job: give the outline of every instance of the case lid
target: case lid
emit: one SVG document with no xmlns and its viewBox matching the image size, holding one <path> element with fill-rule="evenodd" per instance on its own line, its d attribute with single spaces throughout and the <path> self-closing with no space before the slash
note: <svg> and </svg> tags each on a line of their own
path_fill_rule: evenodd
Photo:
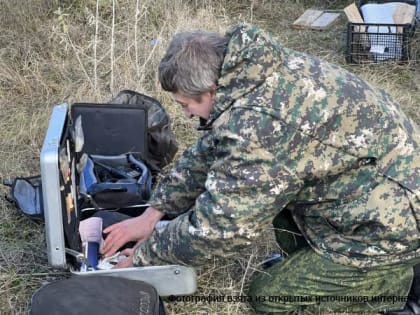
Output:
<svg viewBox="0 0 420 315">
<path fill-rule="evenodd" d="M 63 210 L 63 199 L 60 187 L 61 187 L 59 163 L 59 153 L 66 127 L 68 105 L 65 103 L 54 106 L 50 119 L 49 124 L 40 155 L 40 163 L 41 171 L 43 200 L 48 259 L 51 266 L 64 268 L 66 267 L 65 246 L 65 235 L 76 228 L 75 210 L 69 213 L 66 219 L 70 219 L 70 223 L 64 226 L 63 215 L 67 216 L 65 206 Z"/>
<path fill-rule="evenodd" d="M 133 280 L 138 280 L 146 282 L 152 285 L 157 291 L 160 296 L 183 295 L 193 294 L 197 289 L 197 276 L 194 268 L 180 265 L 164 265 L 162 266 L 151 266 L 135 267 L 118 269 L 100 270 L 85 272 L 79 272 L 72 270 L 72 273 L 77 275 L 86 277 L 98 275 L 105 276 L 112 276 L 125 278 Z"/>
<path fill-rule="evenodd" d="M 147 157 L 147 135 L 148 129 L 147 110 L 144 105 L 120 104 L 74 103 L 71 107 L 71 118 L 74 123 L 78 116 L 82 116 L 82 127 L 84 138 L 83 152 L 95 155 L 118 155 L 126 153 L 132 153 L 144 159 Z"/>
</svg>

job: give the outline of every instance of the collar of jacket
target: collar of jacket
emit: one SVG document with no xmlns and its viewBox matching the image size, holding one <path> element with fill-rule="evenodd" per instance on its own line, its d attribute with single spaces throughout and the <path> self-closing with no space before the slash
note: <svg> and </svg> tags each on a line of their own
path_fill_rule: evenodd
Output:
<svg viewBox="0 0 420 315">
<path fill-rule="evenodd" d="M 208 120 L 205 119 L 200 117 L 199 120 L 199 126 L 197 128 L 198 131 L 202 131 L 211 130 L 212 128 L 212 126 L 207 124 Z"/>
<path fill-rule="evenodd" d="M 201 120 L 199 130 L 209 130 L 214 121 L 225 111 L 230 108 L 235 101 L 251 92 L 265 82 L 267 78 L 276 72 L 283 59 L 284 51 L 282 47 L 272 39 L 270 35 L 253 25 L 247 24 L 239 24 L 230 29 L 225 36 L 230 38 L 222 66 L 214 101 L 213 109 L 208 120 L 204 124 Z"/>
</svg>

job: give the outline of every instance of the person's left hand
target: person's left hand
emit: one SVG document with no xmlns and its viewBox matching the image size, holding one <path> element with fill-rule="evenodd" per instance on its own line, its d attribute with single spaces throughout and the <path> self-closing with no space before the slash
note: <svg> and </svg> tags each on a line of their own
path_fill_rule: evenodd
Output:
<svg viewBox="0 0 420 315">
<path fill-rule="evenodd" d="M 112 269 L 128 268 L 133 267 L 133 262 L 134 248 L 127 248 L 120 253 L 120 256 L 125 256 L 125 258 L 121 258 L 119 261 Z"/>
</svg>

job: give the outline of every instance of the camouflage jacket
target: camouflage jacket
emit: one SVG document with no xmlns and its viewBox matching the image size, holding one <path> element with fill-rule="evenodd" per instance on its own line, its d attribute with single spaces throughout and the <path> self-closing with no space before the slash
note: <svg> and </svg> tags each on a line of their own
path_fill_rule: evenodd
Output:
<svg viewBox="0 0 420 315">
<path fill-rule="evenodd" d="M 408 119 L 389 95 L 341 68 L 305 54 L 286 49 L 266 33 L 251 25 L 239 25 L 227 32 L 230 39 L 218 84 L 214 107 L 203 134 L 194 145 L 185 152 L 169 174 L 155 190 L 150 202 L 156 208 L 167 214 L 177 216 L 166 228 L 155 231 L 150 239 L 137 248 L 134 258 L 134 264 L 182 263 L 196 265 L 207 262 L 213 255 L 227 257 L 248 246 L 266 229 L 271 227 L 274 216 L 286 207 L 290 210 L 300 230 L 315 251 L 337 262 L 362 268 L 402 262 L 420 256 L 419 159 L 419 132 L 416 125 Z"/>
</svg>

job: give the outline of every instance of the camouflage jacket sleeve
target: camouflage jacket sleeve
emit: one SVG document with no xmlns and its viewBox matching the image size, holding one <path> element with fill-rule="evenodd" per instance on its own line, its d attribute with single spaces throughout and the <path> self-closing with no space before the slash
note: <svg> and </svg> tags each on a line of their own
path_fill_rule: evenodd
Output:
<svg viewBox="0 0 420 315">
<path fill-rule="evenodd" d="M 203 147 L 208 147 L 207 135 L 205 134 L 193 145 L 183 153 L 181 157 L 166 177 L 162 179 L 153 192 L 149 202 L 153 207 L 170 216 L 176 216 L 190 209 L 194 204 L 197 197 L 205 191 L 205 182 L 211 163 L 209 156 Z"/>
<path fill-rule="evenodd" d="M 213 149 L 208 149 L 201 153 L 213 157 L 213 162 L 209 170 L 205 183 L 205 190 L 196 198 L 194 206 L 189 210 L 170 222 L 166 228 L 155 231 L 149 240 L 138 247 L 135 253 L 134 264 L 144 265 L 170 263 L 176 263 L 194 265 L 199 265 L 207 262 L 213 255 L 227 257 L 236 253 L 247 246 L 267 228 L 271 226 L 273 216 L 286 205 L 301 187 L 301 181 L 281 163 L 276 163 L 273 154 L 260 146 L 257 142 L 231 131 L 224 131 L 213 138 Z M 165 182 L 163 188 L 174 187 L 172 183 Z"/>
</svg>

